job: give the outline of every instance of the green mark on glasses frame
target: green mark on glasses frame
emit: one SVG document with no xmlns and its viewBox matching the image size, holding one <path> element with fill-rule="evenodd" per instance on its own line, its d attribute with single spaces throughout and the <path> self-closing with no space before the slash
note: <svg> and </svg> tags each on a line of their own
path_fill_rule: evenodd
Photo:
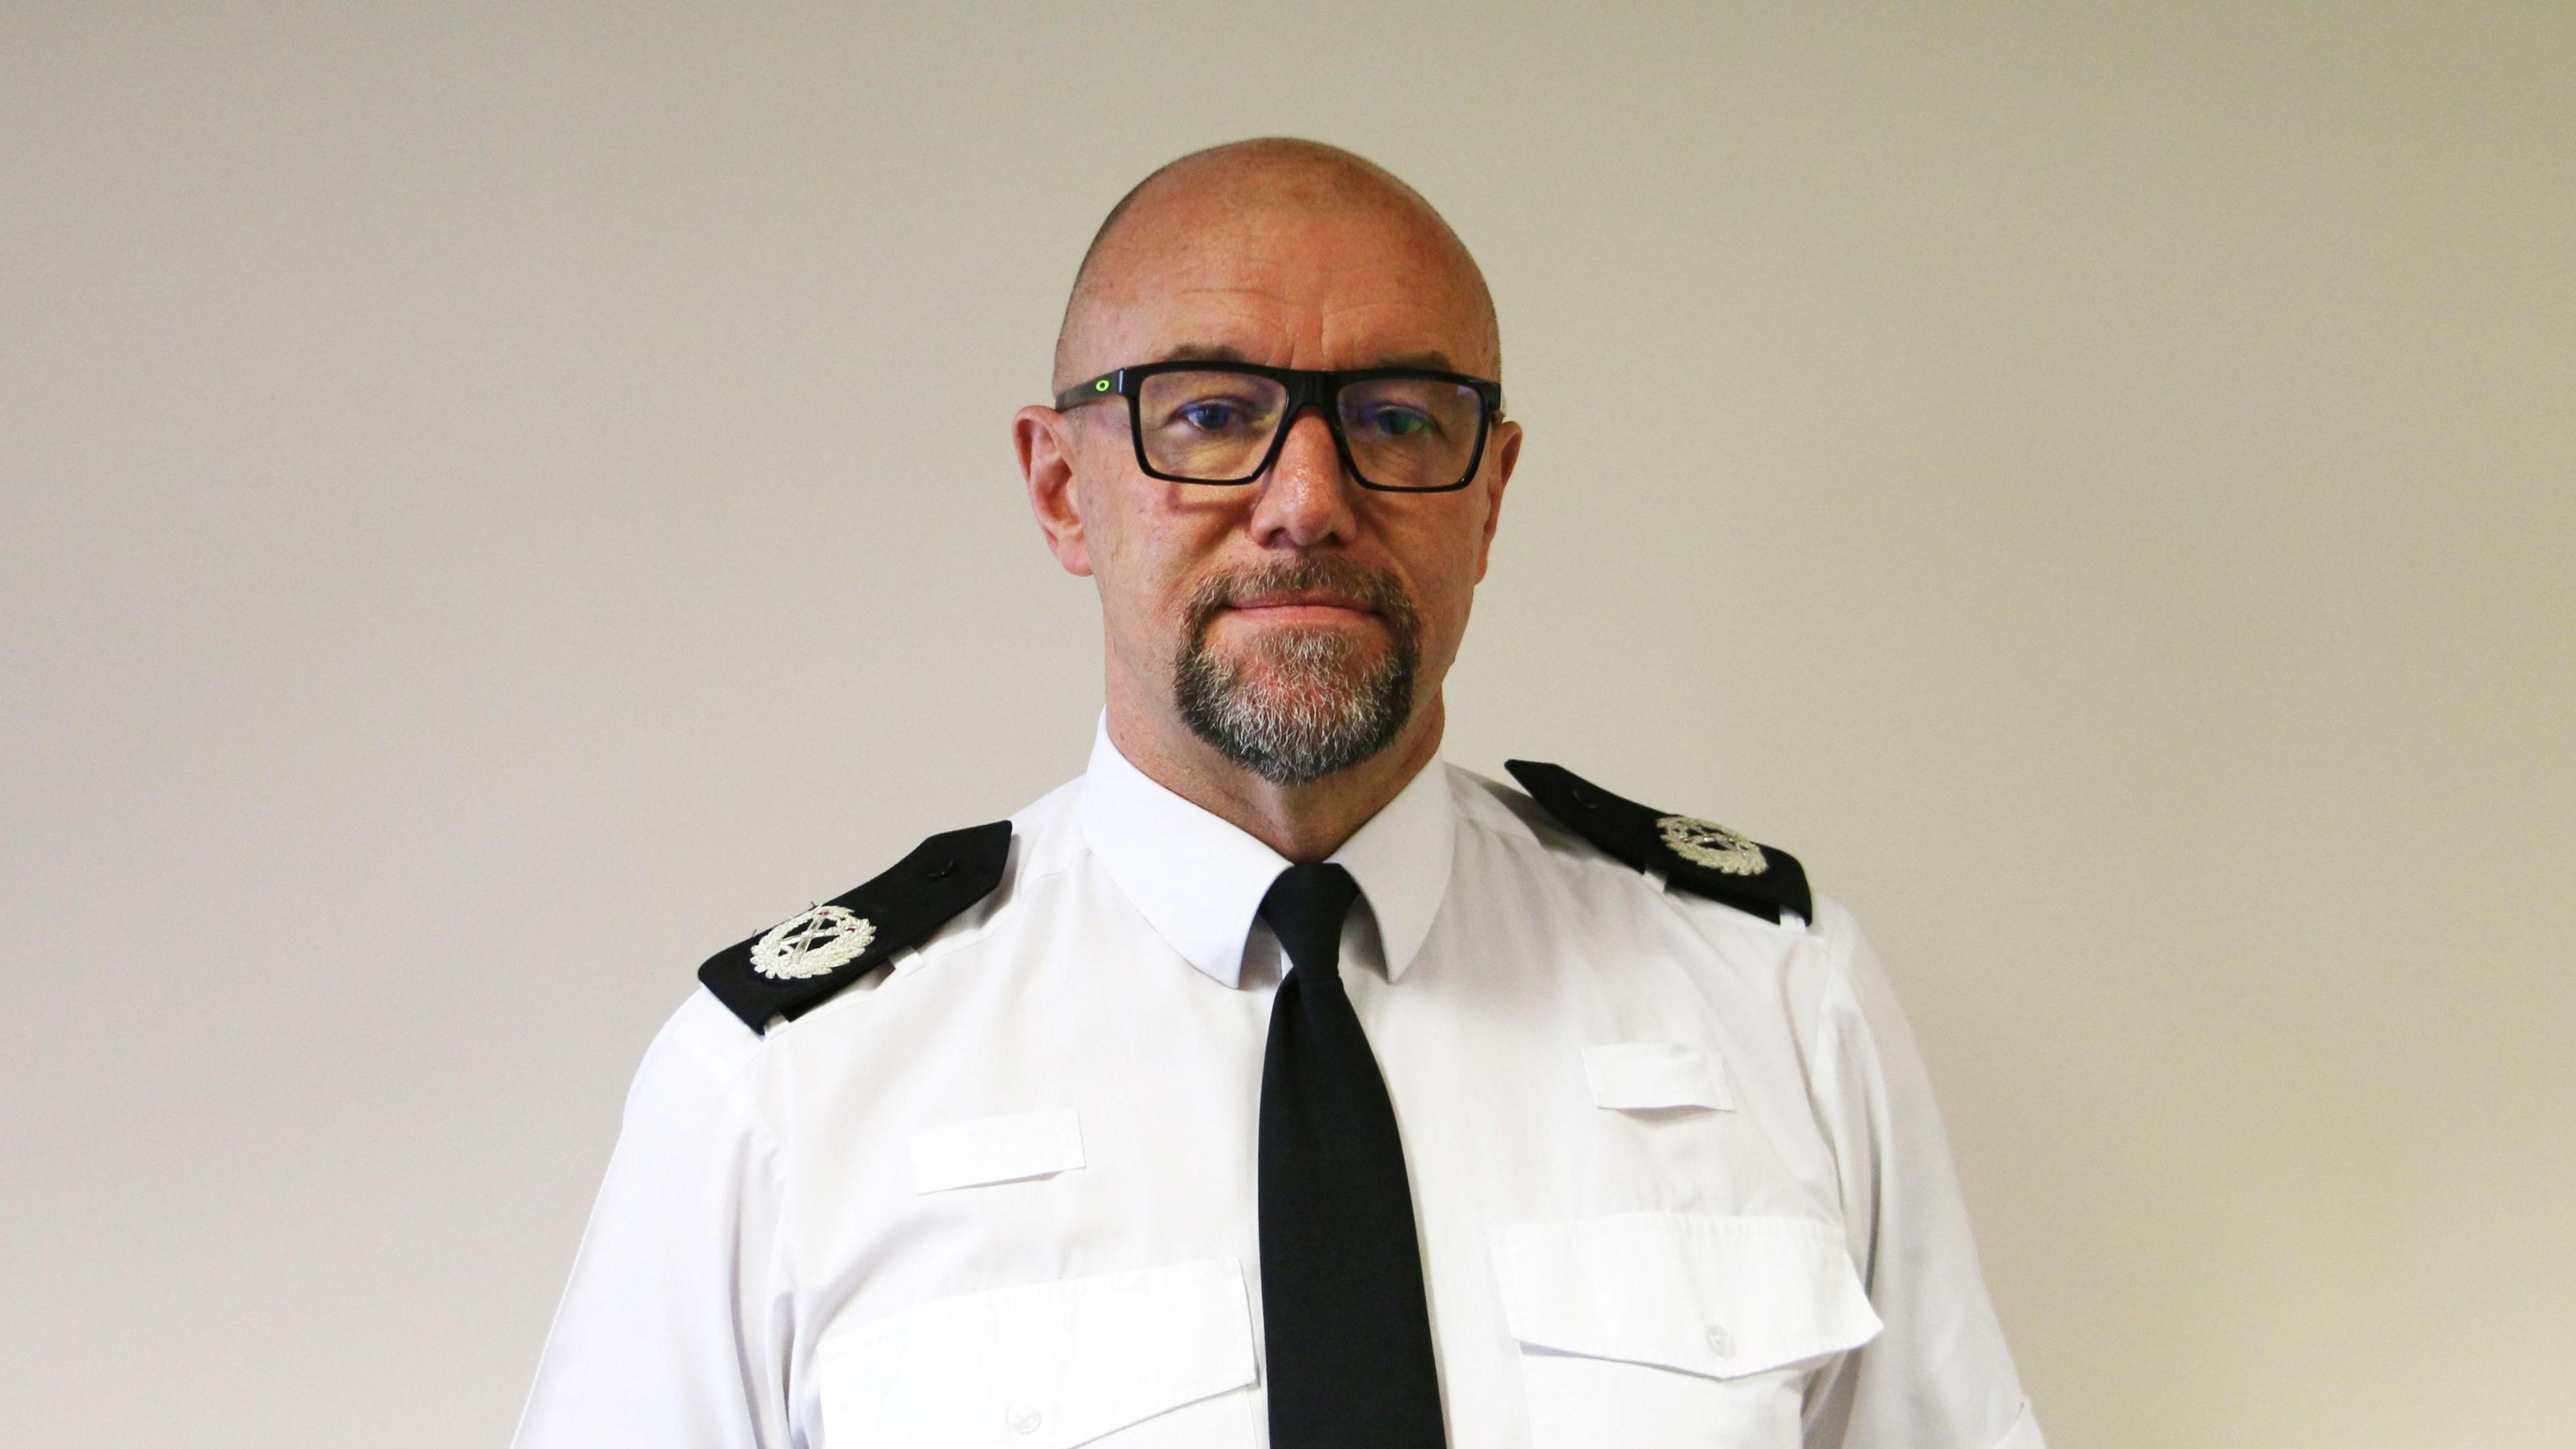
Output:
<svg viewBox="0 0 2576 1449">
<path fill-rule="evenodd" d="M 1096 379 L 1094 386 L 1095 392 L 1106 393 L 1110 388 L 1111 384 L 1108 378 Z"/>
</svg>

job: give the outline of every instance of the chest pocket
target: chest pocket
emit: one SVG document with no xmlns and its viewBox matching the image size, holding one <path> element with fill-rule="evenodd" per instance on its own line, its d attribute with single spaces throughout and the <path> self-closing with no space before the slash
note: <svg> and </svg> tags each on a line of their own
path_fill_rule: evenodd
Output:
<svg viewBox="0 0 2576 1449">
<path fill-rule="evenodd" d="M 1255 1376 L 1248 1300 L 1239 1265 L 1233 1258 L 1021 1286 L 934 1300 L 869 1323 L 834 1331 L 819 1350 L 816 1365 L 827 1449 L 1070 1449 L 1088 1444 L 1130 1449 L 1249 1446 L 1253 1441 L 1248 1388 Z"/>
<path fill-rule="evenodd" d="M 1867 1301 L 1838 1226 L 1806 1218 L 1637 1213 L 1561 1224 L 1512 1225 L 1491 1230 L 1491 1248 L 1509 1329 L 1518 1343 L 1535 1449 L 1639 1449 L 1688 1443 L 1790 1449 L 1800 1442 L 1801 1377 L 1826 1359 L 1872 1339 L 1883 1326 Z"/>
</svg>

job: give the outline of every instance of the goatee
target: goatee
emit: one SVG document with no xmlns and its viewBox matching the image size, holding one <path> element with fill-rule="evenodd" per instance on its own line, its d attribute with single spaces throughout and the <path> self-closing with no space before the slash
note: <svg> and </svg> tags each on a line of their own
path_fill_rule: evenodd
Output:
<svg viewBox="0 0 2576 1449">
<path fill-rule="evenodd" d="M 1197 737 L 1266 781 L 1283 786 L 1307 783 L 1365 762 L 1394 741 L 1410 718 L 1420 651 L 1419 614 L 1394 578 L 1353 563 L 1303 558 L 1210 577 L 1187 602 L 1185 642 L 1175 668 L 1174 691 L 1178 714 Z M 1241 658 L 1220 658 L 1207 648 L 1208 626 L 1229 604 L 1266 593 L 1328 591 L 1370 608 L 1388 630 L 1389 646 L 1372 660 L 1366 643 L 1333 628 L 1264 632 Z"/>
</svg>

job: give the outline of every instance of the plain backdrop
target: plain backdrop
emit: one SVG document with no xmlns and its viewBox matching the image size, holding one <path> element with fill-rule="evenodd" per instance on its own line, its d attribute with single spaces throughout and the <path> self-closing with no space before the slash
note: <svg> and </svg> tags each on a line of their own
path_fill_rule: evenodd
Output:
<svg viewBox="0 0 2576 1449">
<path fill-rule="evenodd" d="M 23 1446 L 496 1445 L 511 1429 L 642 1048 L 709 952 L 882 869 L 922 834 L 1000 817 L 1079 769 L 1098 702 L 1096 606 L 1040 549 L 1008 452 L 1010 410 L 1042 397 L 1062 291 L 1099 216 L 1145 170 L 1189 148 L 1253 133 L 1314 135 L 1380 159 L 1442 206 L 1492 277 L 1526 449 L 1451 698 L 1450 759 L 1488 772 L 1528 755 L 1787 846 L 1867 923 L 1904 992 L 1943 1097 L 1995 1300 L 2059 1447 L 2561 1445 L 2576 1416 L 2576 726 L 2576 7 L 2562 3 L 1974 5 L 202 5 L 0 2 L 0 1130 L 0 1436 Z"/>
</svg>

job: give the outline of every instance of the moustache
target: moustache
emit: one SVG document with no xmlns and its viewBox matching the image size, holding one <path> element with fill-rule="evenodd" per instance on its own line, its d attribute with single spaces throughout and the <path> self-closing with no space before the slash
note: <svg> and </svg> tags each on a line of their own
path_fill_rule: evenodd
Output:
<svg viewBox="0 0 2576 1449">
<path fill-rule="evenodd" d="M 1216 614 L 1243 601 L 1277 593 L 1320 592 L 1347 598 L 1385 619 L 1390 629 L 1402 639 L 1418 633 L 1418 612 L 1402 584 L 1390 573 L 1348 560 L 1302 557 L 1224 571 L 1205 578 L 1192 591 L 1184 611 L 1191 639 L 1198 642 Z"/>
</svg>

